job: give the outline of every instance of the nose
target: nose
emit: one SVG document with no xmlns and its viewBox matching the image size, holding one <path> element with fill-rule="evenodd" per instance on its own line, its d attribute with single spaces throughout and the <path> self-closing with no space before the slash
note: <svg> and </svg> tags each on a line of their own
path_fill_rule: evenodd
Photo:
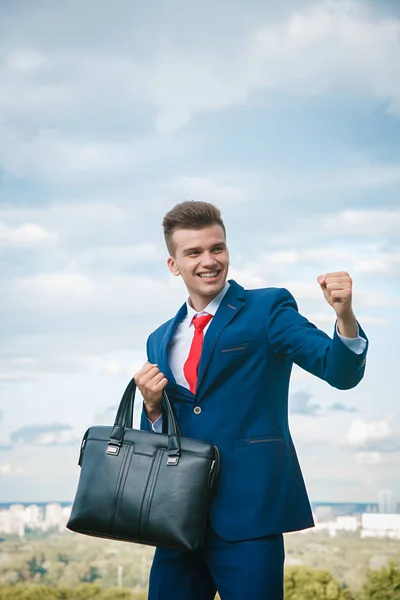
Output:
<svg viewBox="0 0 400 600">
<path fill-rule="evenodd" d="M 210 252 L 205 252 L 202 258 L 202 263 L 204 267 L 211 268 L 209 267 L 214 267 L 217 261 L 216 260 L 214 255 Z"/>
</svg>

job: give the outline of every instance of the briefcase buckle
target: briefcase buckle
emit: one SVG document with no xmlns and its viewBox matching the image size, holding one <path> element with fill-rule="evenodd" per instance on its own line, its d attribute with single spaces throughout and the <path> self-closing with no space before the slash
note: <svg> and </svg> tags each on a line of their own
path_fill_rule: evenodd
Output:
<svg viewBox="0 0 400 600">
<path fill-rule="evenodd" d="M 168 466 L 175 466 L 178 464 L 179 460 L 179 455 L 175 455 L 177 456 L 168 456 L 167 465 Z"/>
<path fill-rule="evenodd" d="M 120 446 L 111 444 L 108 444 L 107 450 L 106 453 L 110 455 L 117 456 L 119 452 L 120 448 Z"/>
</svg>

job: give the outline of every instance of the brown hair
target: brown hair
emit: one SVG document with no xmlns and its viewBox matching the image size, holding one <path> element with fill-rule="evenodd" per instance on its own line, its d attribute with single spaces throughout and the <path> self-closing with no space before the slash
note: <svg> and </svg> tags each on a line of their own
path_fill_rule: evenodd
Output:
<svg viewBox="0 0 400 600">
<path fill-rule="evenodd" d="M 178 229 L 200 229 L 214 225 L 221 225 L 226 236 L 226 230 L 222 219 L 220 210 L 212 204 L 207 202 L 190 200 L 178 204 L 171 209 L 165 216 L 162 223 L 164 232 L 165 241 L 169 252 L 173 256 L 174 248 L 172 242 L 173 233 Z"/>
</svg>

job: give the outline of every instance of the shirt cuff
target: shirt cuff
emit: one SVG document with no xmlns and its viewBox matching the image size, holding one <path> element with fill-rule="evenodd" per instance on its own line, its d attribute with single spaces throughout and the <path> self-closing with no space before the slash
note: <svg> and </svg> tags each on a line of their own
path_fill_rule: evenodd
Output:
<svg viewBox="0 0 400 600">
<path fill-rule="evenodd" d="M 343 336 L 339 334 L 338 329 L 336 323 L 336 332 L 341 341 L 352 351 L 356 354 L 361 354 L 364 352 L 367 342 L 363 337 L 358 336 L 354 338 L 348 338 Z M 359 334 L 359 329 L 356 333 Z"/>
<path fill-rule="evenodd" d="M 160 417 L 153 422 L 148 419 L 149 424 L 151 428 L 151 430 L 157 433 L 162 433 L 163 417 L 161 414 Z"/>
</svg>

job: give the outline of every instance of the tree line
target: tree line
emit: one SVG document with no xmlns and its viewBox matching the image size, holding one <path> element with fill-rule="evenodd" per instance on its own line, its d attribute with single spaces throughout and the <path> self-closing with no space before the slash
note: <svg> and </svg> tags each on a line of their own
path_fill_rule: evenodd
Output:
<svg viewBox="0 0 400 600">
<path fill-rule="evenodd" d="M 305 567 L 288 567 L 285 572 L 285 600 L 400 600 L 400 567 L 391 562 L 390 565 L 377 570 L 368 570 L 366 579 L 361 590 L 356 592 L 342 586 L 332 575 L 329 571 L 312 569 Z M 40 584 L 27 583 L 12 585 L 0 585 L 0 600 L 146 600 L 148 594 L 144 591 L 135 591 L 119 588 L 105 588 L 93 583 L 87 582 L 75 588 L 59 587 L 53 587 Z"/>
</svg>

